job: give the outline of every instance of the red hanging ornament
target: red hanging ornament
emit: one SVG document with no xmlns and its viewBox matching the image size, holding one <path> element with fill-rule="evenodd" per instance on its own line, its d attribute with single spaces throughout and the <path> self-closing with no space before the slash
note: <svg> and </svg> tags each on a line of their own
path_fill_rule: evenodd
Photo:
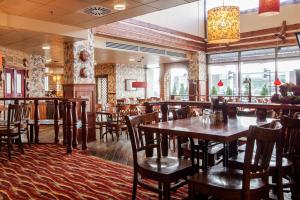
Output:
<svg viewBox="0 0 300 200">
<path fill-rule="evenodd" d="M 220 80 L 219 79 L 218 86 L 221 87 L 224 85 L 222 81 Z"/>
<path fill-rule="evenodd" d="M 280 10 L 280 0 L 259 0 L 259 15 L 264 16 L 272 16 L 278 14 L 279 14 Z"/>
<path fill-rule="evenodd" d="M 282 84 L 280 80 L 277 78 L 276 79 L 274 82 L 275 87 L 276 86 L 280 86 Z"/>
</svg>

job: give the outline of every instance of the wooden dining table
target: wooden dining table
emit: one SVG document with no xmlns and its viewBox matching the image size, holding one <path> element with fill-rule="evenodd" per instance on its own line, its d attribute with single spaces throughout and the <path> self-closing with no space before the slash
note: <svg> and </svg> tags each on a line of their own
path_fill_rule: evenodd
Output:
<svg viewBox="0 0 300 200">
<path fill-rule="evenodd" d="M 229 118 L 227 123 L 212 123 L 203 118 L 203 116 L 198 117 L 193 117 L 185 119 L 181 119 L 173 121 L 162 122 L 154 124 L 144 125 L 140 125 L 140 130 L 152 134 L 156 133 L 161 135 L 162 139 L 162 155 L 167 157 L 168 151 L 168 143 L 167 139 L 170 134 L 180 137 L 189 137 L 202 140 L 204 141 L 202 145 L 203 157 L 203 170 L 207 170 L 208 162 L 208 141 L 220 142 L 224 144 L 223 163 L 226 167 L 228 163 L 229 153 L 229 144 L 232 142 L 236 144 L 237 140 L 242 137 L 247 137 L 250 124 L 251 125 L 256 125 L 261 127 L 270 125 L 269 124 L 274 120 L 270 119 L 266 119 L 265 121 L 257 121 L 257 117 L 249 117 L 239 116 L 235 118 Z M 237 152 L 237 145 L 235 145 L 236 148 L 236 154 Z"/>
</svg>

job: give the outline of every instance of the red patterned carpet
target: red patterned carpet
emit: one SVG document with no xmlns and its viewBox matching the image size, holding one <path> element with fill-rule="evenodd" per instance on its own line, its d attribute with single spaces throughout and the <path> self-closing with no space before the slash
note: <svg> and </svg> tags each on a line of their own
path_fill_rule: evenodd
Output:
<svg viewBox="0 0 300 200">
<path fill-rule="evenodd" d="M 26 148 L 24 156 L 14 151 L 12 160 L 8 161 L 6 152 L 0 152 L 0 199 L 24 200 L 33 199 L 46 200 L 50 199 L 65 200 L 94 200 L 107 199 L 116 200 L 131 199 L 132 181 L 132 168 L 116 163 L 111 162 L 92 156 L 86 155 L 76 151 L 71 155 L 67 155 L 63 147 L 50 144 L 42 144 Z M 138 188 L 137 199 L 158 199 L 157 195 L 144 189 Z M 186 197 L 187 193 L 186 189 L 181 189 L 172 194 L 172 199 L 182 199 Z"/>
</svg>

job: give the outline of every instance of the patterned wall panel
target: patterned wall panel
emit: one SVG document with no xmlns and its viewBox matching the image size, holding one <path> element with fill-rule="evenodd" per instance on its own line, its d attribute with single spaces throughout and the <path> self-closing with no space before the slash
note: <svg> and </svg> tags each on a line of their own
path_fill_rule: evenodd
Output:
<svg viewBox="0 0 300 200">
<path fill-rule="evenodd" d="M 42 56 L 35 55 L 31 55 L 29 59 L 29 80 L 28 78 L 29 86 L 29 91 L 28 93 L 30 97 L 41 97 L 45 96 L 45 78 L 46 74 L 45 65 L 45 58 Z"/>
<path fill-rule="evenodd" d="M 126 91 L 125 88 L 125 80 L 128 79 L 136 79 L 134 80 L 143 82 L 146 81 L 145 76 L 146 71 L 145 70 L 142 66 L 137 65 L 117 64 L 116 65 L 116 97 L 117 99 L 124 98 L 131 98 L 129 97 L 137 98 L 145 98 L 145 89 L 141 88 L 138 88 L 134 91 Z"/>
<path fill-rule="evenodd" d="M 116 102 L 116 69 L 115 64 L 111 63 L 107 63 L 109 64 L 100 64 L 95 66 L 95 76 L 107 75 L 108 77 L 108 102 Z"/>
<path fill-rule="evenodd" d="M 206 93 L 206 82 L 207 76 L 206 78 L 207 73 L 206 64 L 206 57 L 205 52 L 202 52 L 198 51 L 200 52 L 195 52 L 191 53 L 191 56 L 189 62 L 189 80 L 195 80 L 195 81 L 199 80 L 200 82 L 200 90 L 201 94 L 199 95 L 205 95 Z"/>
</svg>

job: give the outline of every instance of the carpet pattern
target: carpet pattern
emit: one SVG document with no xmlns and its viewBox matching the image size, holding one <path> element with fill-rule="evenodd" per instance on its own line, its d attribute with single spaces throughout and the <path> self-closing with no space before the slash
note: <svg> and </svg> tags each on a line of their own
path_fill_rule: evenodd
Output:
<svg viewBox="0 0 300 200">
<path fill-rule="evenodd" d="M 25 154 L 23 155 L 14 150 L 12 160 L 8 161 L 7 155 L 4 151 L 0 152 L 0 199 L 23 200 L 33 199 L 46 200 L 99 200 L 103 199 L 120 200 L 131 199 L 133 170 L 131 167 L 108 161 L 76 151 L 71 155 L 65 154 L 65 148 L 59 145 L 47 144 L 40 144 L 25 149 Z M 137 199 L 158 199 L 157 194 L 151 192 L 138 187 L 137 194 Z M 172 193 L 172 199 L 182 199 L 187 197 L 187 187 L 178 189 L 176 193 Z"/>
</svg>

